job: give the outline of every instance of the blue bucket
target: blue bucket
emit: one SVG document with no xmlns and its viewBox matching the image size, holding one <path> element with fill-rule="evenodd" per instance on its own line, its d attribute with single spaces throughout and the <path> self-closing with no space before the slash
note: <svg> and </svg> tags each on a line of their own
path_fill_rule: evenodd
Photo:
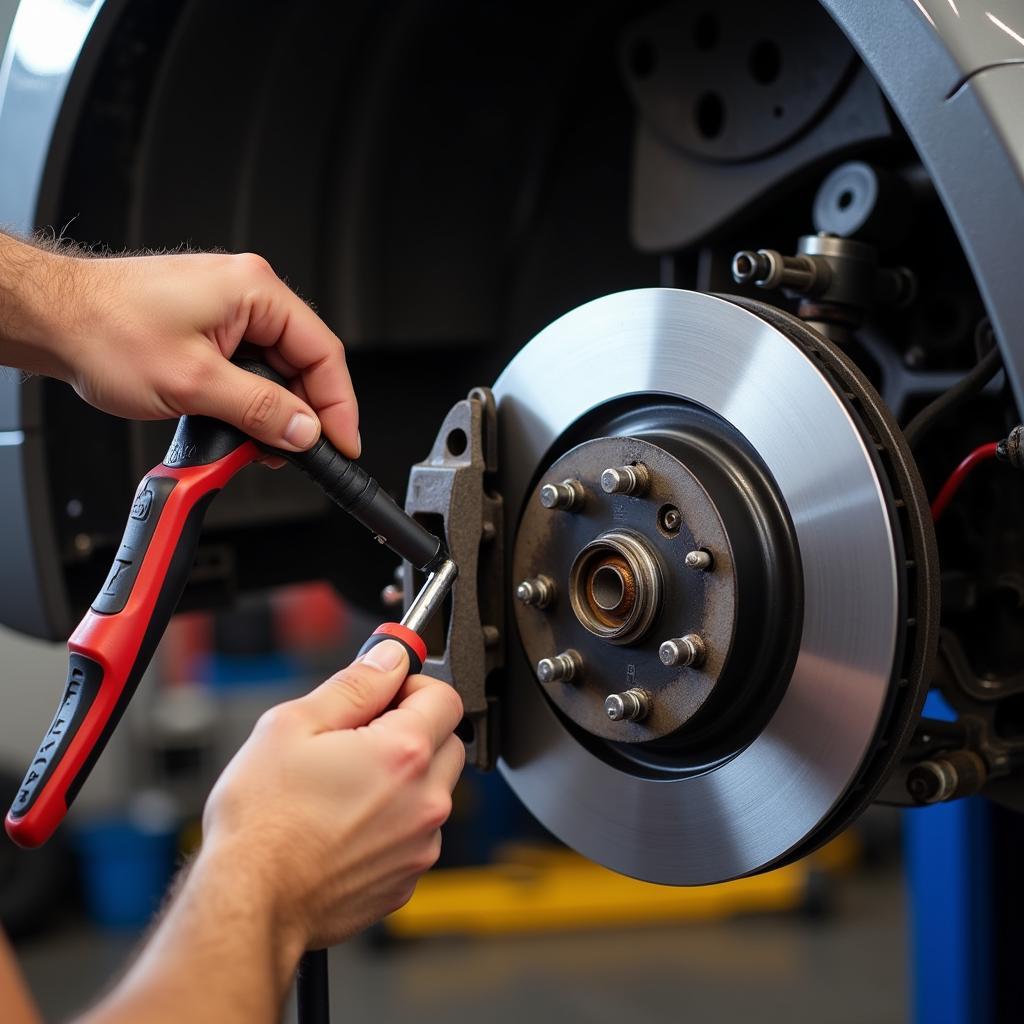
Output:
<svg viewBox="0 0 1024 1024">
<path fill-rule="evenodd" d="M 177 830 L 151 831 L 144 830 L 125 817 L 92 822 L 79 826 L 75 835 L 75 845 L 80 856 L 85 902 L 91 919 L 103 927 L 113 929 L 141 929 L 159 907 L 174 870 L 177 850 Z"/>
</svg>

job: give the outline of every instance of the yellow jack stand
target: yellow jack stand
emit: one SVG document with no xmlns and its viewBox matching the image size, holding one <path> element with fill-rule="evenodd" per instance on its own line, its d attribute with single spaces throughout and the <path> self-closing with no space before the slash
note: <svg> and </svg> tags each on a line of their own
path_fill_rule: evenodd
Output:
<svg viewBox="0 0 1024 1024">
<path fill-rule="evenodd" d="M 719 919 L 734 915 L 798 910 L 807 906 L 815 874 L 834 874 L 850 868 L 860 856 L 856 835 L 846 832 L 809 857 L 770 872 L 716 885 L 696 887 L 661 886 L 621 876 L 561 847 L 510 847 L 499 862 L 486 866 L 435 870 L 422 879 L 411 902 L 385 920 L 388 935 L 399 939 L 444 934 L 478 935 L 606 928 Z"/>
</svg>

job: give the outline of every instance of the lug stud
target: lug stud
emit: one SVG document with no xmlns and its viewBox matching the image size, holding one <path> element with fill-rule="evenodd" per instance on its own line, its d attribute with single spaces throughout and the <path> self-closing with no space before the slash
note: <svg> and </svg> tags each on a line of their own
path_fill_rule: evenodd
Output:
<svg viewBox="0 0 1024 1024">
<path fill-rule="evenodd" d="M 704 641 L 699 635 L 690 633 L 680 638 L 669 639 L 662 643 L 659 649 L 659 658 L 665 666 L 696 667 L 704 662 L 706 655 L 706 649 Z"/>
<path fill-rule="evenodd" d="M 704 550 L 694 550 L 687 553 L 684 560 L 687 568 L 704 572 L 710 571 L 713 566 L 713 559 L 710 553 Z"/>
<path fill-rule="evenodd" d="M 539 575 L 534 578 L 524 580 L 517 585 L 515 593 L 516 599 L 525 605 L 543 609 L 549 606 L 555 598 L 557 591 L 554 581 L 546 575 Z"/>
<path fill-rule="evenodd" d="M 610 494 L 618 493 L 632 495 L 641 495 L 648 489 L 650 482 L 650 473 L 647 467 L 640 463 L 632 465 L 606 469 L 601 475 L 601 485 L 604 492 Z"/>
<path fill-rule="evenodd" d="M 585 495 L 584 488 L 578 480 L 568 479 L 560 483 L 546 484 L 541 488 L 539 497 L 541 505 L 547 509 L 558 509 L 568 511 L 582 507 Z"/>
<path fill-rule="evenodd" d="M 577 651 L 571 649 L 564 652 L 557 654 L 550 658 L 546 658 L 539 661 L 536 668 L 538 678 L 542 683 L 565 682 L 571 681 L 582 671 L 582 659 Z"/>
<path fill-rule="evenodd" d="M 635 687 L 620 693 L 612 694 L 607 697 L 604 705 L 607 716 L 612 721 L 638 721 L 644 718 L 649 714 L 651 706 L 651 697 L 645 690 Z"/>
</svg>

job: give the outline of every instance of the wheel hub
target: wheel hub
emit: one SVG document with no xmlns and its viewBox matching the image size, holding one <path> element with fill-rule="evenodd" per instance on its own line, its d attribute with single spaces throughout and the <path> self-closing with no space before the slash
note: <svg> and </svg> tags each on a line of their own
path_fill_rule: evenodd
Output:
<svg viewBox="0 0 1024 1024">
<path fill-rule="evenodd" d="M 778 672 L 766 672 L 763 646 L 784 647 L 770 663 L 785 668 L 791 660 L 795 637 L 791 615 L 772 614 L 770 608 L 799 608 L 801 587 L 791 531 L 750 452 L 726 451 L 743 445 L 732 430 L 703 411 L 678 402 L 669 406 L 610 410 L 606 427 L 627 434 L 584 441 L 554 461 L 536 482 L 519 525 L 513 557 L 513 576 L 527 593 L 537 577 L 551 581 L 552 593 L 543 607 L 520 599 L 514 613 L 523 649 L 536 669 L 554 655 L 572 652 L 576 662 L 570 679 L 537 670 L 545 695 L 569 721 L 592 736 L 616 744 L 648 745 L 658 753 L 658 771 L 676 774 L 721 758 L 750 732 L 751 717 L 778 696 Z M 607 703 L 610 697 L 636 688 L 644 692 L 642 715 L 611 717 Z M 607 493 L 602 485 L 608 474 L 630 469 L 643 476 L 643 484 L 626 491 Z M 546 507 L 542 494 L 556 482 L 571 486 L 578 497 L 569 508 Z M 663 660 L 663 644 L 684 641 L 694 649 Z M 670 766 L 664 756 L 671 748 L 682 756 Z M 624 753 L 615 747 L 603 753 L 614 761 Z M 640 747 L 626 753 L 633 759 L 644 756 Z M 715 450 L 718 464 L 707 457 Z"/>
</svg>

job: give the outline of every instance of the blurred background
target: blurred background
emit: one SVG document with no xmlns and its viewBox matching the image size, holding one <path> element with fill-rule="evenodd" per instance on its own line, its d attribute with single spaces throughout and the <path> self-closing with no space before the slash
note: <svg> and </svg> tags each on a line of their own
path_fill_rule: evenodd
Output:
<svg viewBox="0 0 1024 1024">
<path fill-rule="evenodd" d="M 352 1022 L 461 1022 L 582 1021 L 645 1024 L 664 1021 L 850 1024 L 984 1020 L 986 880 L 978 874 L 987 808 L 976 801 L 908 813 L 873 807 L 856 826 L 810 858 L 765 875 L 701 889 L 667 889 L 614 876 L 564 849 L 529 816 L 497 775 L 468 772 L 459 787 L 441 861 L 407 907 L 368 934 L 330 952 L 336 1018 Z M 217 197 L 246 191 L 204 165 L 186 190 L 172 157 L 195 125 L 170 105 L 151 160 L 168 166 L 130 217 L 94 198 L 120 189 L 134 170 L 134 150 L 105 145 L 115 130 L 137 143 L 136 100 L 120 90 L 121 72 L 137 72 L 173 4 L 139 3 L 137 23 L 126 24 L 118 60 L 96 84 L 95 121 L 83 121 L 64 193 L 47 179 L 40 207 L 59 229 L 69 208 L 77 219 L 70 235 L 113 245 L 176 245 L 186 212 L 195 243 L 264 250 L 341 325 L 361 387 L 401 386 L 410 408 L 422 381 L 392 382 L 390 360 L 429 311 L 436 338 L 455 339 L 458 358 L 446 359 L 436 406 L 416 405 L 417 419 L 363 406 L 367 447 L 397 451 L 384 482 L 400 490 L 410 460 L 426 455 L 430 424 L 471 384 L 489 383 L 509 352 L 555 315 L 596 294 L 699 270 L 625 249 L 625 214 L 593 199 L 627 192 L 628 162 L 612 157 L 582 176 L 569 147 L 551 146 L 550 166 L 522 169 L 498 147 L 466 176 L 498 181 L 551 172 L 553 182 L 536 187 L 512 256 L 540 253 L 530 272 L 514 279 L 500 259 L 484 266 L 479 254 L 491 223 L 453 183 L 445 201 L 468 208 L 466 236 L 446 235 L 412 199 L 392 217 L 422 228 L 402 270 L 376 282 L 363 314 L 370 327 L 347 329 L 348 309 L 330 306 L 342 286 L 363 283 L 342 254 L 329 249 L 330 281 L 312 266 L 323 240 L 306 221 L 323 211 L 263 209 L 251 226 Z M 327 582 L 252 592 L 222 611 L 185 613 L 175 618 L 139 691 L 56 840 L 29 854 L 0 837 L 0 917 L 47 1020 L 63 1020 L 97 996 L 131 957 L 180 865 L 197 848 L 204 795 L 264 708 L 303 692 L 348 660 L 381 618 L 345 601 Z M 10 799 L 50 717 L 67 671 L 66 648 L 0 628 L 0 795 Z M 573 141 L 632 137 L 621 87 L 602 80 L 588 91 Z M 295 109 L 312 118 L 337 112 L 306 100 L 333 68 L 329 61 L 295 69 L 282 61 L 279 80 L 297 89 Z M 295 178 L 273 165 L 259 184 L 268 193 L 320 199 L 296 162 Z M 362 566 L 346 586 L 366 601 L 388 578 L 379 561 Z M 547 202 L 557 213 L 557 237 L 527 238 L 530 217 Z M 178 96 L 201 76 L 179 52 L 168 93 Z M 530 300 L 493 324 L 480 296 Z M 196 5 L 190 29 L 200 35 L 203 11 L 222 30 L 230 4 Z M 423 112 L 404 97 L 409 148 L 426 145 L 417 132 Z M 479 66 L 448 59 L 449 31 L 441 24 L 431 44 L 468 78 Z M 99 543 L 68 561 L 106 569 L 110 552 Z M 85 571 L 67 574 L 79 604 L 90 597 L 96 581 Z M 163 450 L 159 437 L 128 446 L 148 467 Z M 55 530 L 71 549 L 83 533 L 69 511 Z M 0 191 L 9 186 L 21 153 L 0 153 Z M 267 117 L 267 153 L 293 163 Z M 457 316 L 444 305 L 446 287 L 474 299 Z M 0 39 L 7 38 L 16 0 L 0 0 Z M 91 5 L 67 0 L 53 6 L 88 18 Z M 472 145 L 484 151 L 493 126 L 486 117 Z M 43 36 L 74 26 L 68 18 L 41 23 Z M 436 146 L 456 146 L 464 125 L 456 125 Z M 382 160 L 404 173 L 407 164 L 382 147 Z M 105 528 L 120 529 L 120 512 L 105 511 Z M 227 63 L 220 35 L 209 61 Z M 540 133 L 558 139 L 565 127 L 553 121 Z M 370 258 L 389 246 L 390 235 L 367 248 Z M 249 51 L 239 43 L 232 52 L 244 70 Z M 502 345 L 473 346 L 493 333 Z M 441 282 L 419 280 L 427 265 Z M 391 251 L 406 252 L 397 229 Z M 558 72 L 559 97 L 571 92 Z M 56 409 L 64 390 L 47 393 Z M 35 130 L 27 105 L 26 136 Z M 125 468 L 123 486 L 139 478 Z"/>
</svg>

